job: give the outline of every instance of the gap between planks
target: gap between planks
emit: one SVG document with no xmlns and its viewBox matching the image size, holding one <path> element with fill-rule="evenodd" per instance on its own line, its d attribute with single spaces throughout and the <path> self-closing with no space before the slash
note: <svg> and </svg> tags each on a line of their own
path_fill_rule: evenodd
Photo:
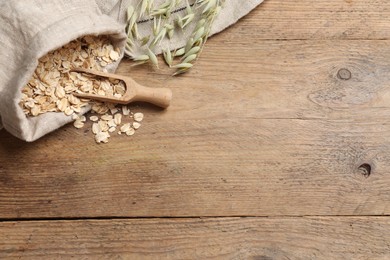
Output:
<svg viewBox="0 0 390 260">
<path fill-rule="evenodd" d="M 258 216 L 254 215 L 230 215 L 232 216 L 227 215 L 225 216 L 133 216 L 129 217 L 117 216 L 86 217 L 52 218 L 20 218 L 0 219 L 0 223 L 15 222 L 36 222 L 59 221 L 63 222 L 68 221 L 96 221 L 119 220 L 160 220 L 175 220 L 198 219 L 205 219 L 203 220 L 211 219 L 247 219 L 255 218 L 262 219 L 291 219 L 314 218 L 342 218 L 346 219 L 363 218 L 386 218 L 390 217 L 390 215 L 303 215 L 299 216 L 295 215 L 265 216 L 259 215 Z"/>
</svg>

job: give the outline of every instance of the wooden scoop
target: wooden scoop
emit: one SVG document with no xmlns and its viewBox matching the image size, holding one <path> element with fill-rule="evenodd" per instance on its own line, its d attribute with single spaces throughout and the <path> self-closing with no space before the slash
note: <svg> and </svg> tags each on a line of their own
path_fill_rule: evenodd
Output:
<svg viewBox="0 0 390 260">
<path fill-rule="evenodd" d="M 143 86 L 139 84 L 129 77 L 93 70 L 80 68 L 75 68 L 70 71 L 75 72 L 85 73 L 101 77 L 107 78 L 111 78 L 121 80 L 124 82 L 126 88 L 126 92 L 121 98 L 117 98 L 113 96 L 104 96 L 93 94 L 88 94 L 74 93 L 74 96 L 81 98 L 90 99 L 105 102 L 121 104 L 127 104 L 131 102 L 137 101 L 148 102 L 163 108 L 167 108 L 170 104 L 172 97 L 172 91 L 167 88 L 151 88 Z"/>
</svg>

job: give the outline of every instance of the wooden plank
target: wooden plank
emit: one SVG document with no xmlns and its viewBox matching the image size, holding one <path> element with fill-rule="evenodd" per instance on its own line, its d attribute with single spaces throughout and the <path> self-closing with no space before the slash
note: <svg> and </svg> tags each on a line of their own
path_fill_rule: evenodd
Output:
<svg viewBox="0 0 390 260">
<path fill-rule="evenodd" d="M 255 259 L 263 260 L 278 259 L 388 259 L 390 255 L 390 218 L 363 217 L 353 218 L 339 218 L 278 218 L 272 219 L 260 218 L 184 219 L 154 219 L 59 221 L 17 222 L 0 223 L 0 259 L 57 259 L 61 258 L 92 259 Z"/>
<path fill-rule="evenodd" d="M 167 86 L 174 90 L 174 102 L 167 112 L 144 106 L 139 107 L 146 115 L 143 126 L 134 138 L 113 138 L 108 145 L 94 145 L 91 133 L 68 126 L 32 144 L 22 142 L 0 132 L 0 218 L 28 218 L 122 216 L 210 216 L 343 215 L 377 215 L 390 214 L 389 142 L 390 128 L 388 121 L 390 97 L 387 87 L 389 79 L 389 43 L 385 41 L 329 41 L 259 42 L 255 47 L 239 48 L 239 42 L 220 47 L 226 36 L 221 35 L 211 40 L 199 65 L 189 75 L 164 81 L 168 76 L 162 72 L 156 72 L 149 78 L 145 68 L 133 69 L 130 73 L 146 85 Z M 344 67 L 353 72 L 350 80 L 337 79 L 337 70 Z M 361 174 L 363 164 L 371 165 L 372 175 L 367 179 Z M 119 71 L 127 73 L 130 69 L 125 62 Z M 239 59 L 244 60 L 245 64 L 234 62 Z"/>
<path fill-rule="evenodd" d="M 390 11 L 390 5 L 387 1 L 379 0 L 368 0 L 364 1 L 358 0 L 346 0 L 342 1 L 326 0 L 303 0 L 298 2 L 278 0 L 265 0 L 263 3 L 265 9 L 273 11 L 279 11 L 298 12 L 302 11 L 307 12 L 333 12 L 342 11 L 374 13 L 377 12 L 386 12 Z"/>
<path fill-rule="evenodd" d="M 388 25 L 388 19 L 390 12 L 390 2 L 385 0 L 306 0 L 296 1 L 274 0 L 265 0 L 263 4 L 248 16 L 244 18 L 242 23 L 231 28 L 232 33 L 231 37 L 234 38 L 238 35 L 245 35 L 252 36 L 263 39 L 390 39 L 390 28 Z"/>
<path fill-rule="evenodd" d="M 79 133 L 68 127 L 62 130 L 69 133 L 56 135 L 43 139 L 32 146 L 25 145 L 10 138 L 16 145 L 6 154 L 8 162 L 1 167 L 0 208 L 0 218 L 88 217 L 99 216 L 225 216 L 258 215 L 263 216 L 286 215 L 378 215 L 389 214 L 390 189 L 388 143 L 390 133 L 388 124 L 378 127 L 377 122 L 351 123 L 346 122 L 303 120 L 264 120 L 250 119 L 232 120 L 189 120 L 170 126 L 150 122 L 135 139 L 114 139 L 107 146 L 93 146 L 91 138 Z M 359 173 L 359 165 L 369 163 L 373 169 L 370 177 L 366 178 Z M 73 138 L 75 142 L 70 150 L 66 145 Z M 174 129 L 185 129 L 191 126 L 180 135 Z M 52 149 L 63 149 L 61 153 L 51 153 Z M 4 158 L 4 149 L 0 155 Z"/>
<path fill-rule="evenodd" d="M 207 114 L 215 117 L 228 118 L 232 116 L 257 118 L 344 119 L 356 118 L 367 119 L 372 117 L 373 112 L 378 116 L 387 117 L 390 98 L 388 86 L 390 71 L 388 60 L 390 56 L 389 41 L 351 41 L 347 40 L 301 41 L 266 41 L 254 39 L 252 45 L 243 44 L 248 38 L 237 38 L 229 40 L 230 34 L 222 34 L 211 39 L 194 71 L 180 78 L 170 78 L 167 71 L 150 72 L 146 74 L 147 68 L 132 69 L 129 63 L 124 63 L 119 69 L 119 73 L 130 74 L 139 81 L 154 86 L 166 86 L 174 89 L 173 105 L 163 117 L 157 116 L 164 120 L 171 115 L 174 120 L 178 115 L 188 119 L 203 119 Z M 350 73 L 350 79 L 346 80 L 339 77 L 339 72 L 345 70 Z"/>
</svg>

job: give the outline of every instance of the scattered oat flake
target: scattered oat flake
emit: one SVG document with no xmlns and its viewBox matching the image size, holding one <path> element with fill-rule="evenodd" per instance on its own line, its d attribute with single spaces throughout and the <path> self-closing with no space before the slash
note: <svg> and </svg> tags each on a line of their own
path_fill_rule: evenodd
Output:
<svg viewBox="0 0 390 260">
<path fill-rule="evenodd" d="M 116 114 L 119 110 L 118 108 L 114 107 L 115 108 L 110 108 L 110 111 L 112 115 Z"/>
<path fill-rule="evenodd" d="M 75 127 L 79 129 L 84 127 L 84 123 L 80 120 L 78 119 L 76 120 L 75 120 L 73 124 L 74 126 Z"/>
<path fill-rule="evenodd" d="M 100 119 L 96 116 L 90 116 L 89 119 L 94 122 L 98 121 Z"/>
<path fill-rule="evenodd" d="M 81 108 L 78 106 L 71 106 L 72 110 L 77 113 L 80 113 L 81 112 Z"/>
<path fill-rule="evenodd" d="M 67 69 L 71 68 L 70 67 L 70 62 L 68 61 L 63 61 L 62 64 L 63 67 Z"/>
<path fill-rule="evenodd" d="M 95 141 L 98 143 L 107 143 L 108 141 L 108 139 L 110 136 L 108 132 L 99 132 L 99 133 L 95 135 Z"/>
<path fill-rule="evenodd" d="M 68 100 L 71 104 L 76 105 L 80 104 L 81 103 L 80 99 L 79 99 L 76 97 L 72 95 L 69 95 L 68 98 Z"/>
<path fill-rule="evenodd" d="M 36 116 L 40 114 L 41 110 L 40 107 L 36 106 L 34 106 L 31 110 L 32 115 Z"/>
<path fill-rule="evenodd" d="M 56 88 L 55 93 L 58 98 L 64 98 L 66 93 L 65 92 L 64 88 L 60 86 L 59 86 L 57 87 Z"/>
<path fill-rule="evenodd" d="M 143 119 L 144 118 L 144 114 L 142 113 L 135 113 L 133 116 L 134 120 L 138 122 L 141 122 Z"/>
<path fill-rule="evenodd" d="M 112 120 L 107 121 L 107 125 L 110 127 L 116 127 L 117 125 L 114 121 L 114 119 L 110 119 Z"/>
<path fill-rule="evenodd" d="M 108 131 L 109 127 L 106 121 L 102 120 L 100 120 L 99 119 L 98 124 L 100 127 L 101 131 L 105 132 Z"/>
<path fill-rule="evenodd" d="M 111 115 L 106 114 L 102 116 L 101 115 L 101 119 L 107 121 L 114 119 L 113 118 L 113 116 Z"/>
<path fill-rule="evenodd" d="M 69 105 L 69 103 L 67 99 L 65 98 L 62 99 L 57 101 L 57 107 L 60 111 L 64 112 Z"/>
<path fill-rule="evenodd" d="M 35 103 L 33 99 L 28 100 L 27 102 L 25 102 L 24 106 L 25 104 L 25 107 L 29 108 L 33 108 L 35 105 Z"/>
<path fill-rule="evenodd" d="M 65 114 L 65 115 L 69 116 L 73 114 L 74 112 L 72 108 L 71 107 L 67 107 L 64 112 Z"/>
<path fill-rule="evenodd" d="M 127 124 L 122 125 L 120 129 L 122 133 L 123 131 L 124 133 L 128 131 L 131 127 L 131 124 L 129 123 L 125 123 Z"/>
<path fill-rule="evenodd" d="M 113 61 L 117 61 L 119 58 L 120 57 L 118 52 L 117 52 L 113 50 L 111 50 L 110 53 L 110 57 Z"/>
<path fill-rule="evenodd" d="M 134 122 L 133 125 L 134 130 L 135 129 L 139 129 L 141 125 L 139 122 Z"/>
<path fill-rule="evenodd" d="M 131 136 L 135 134 L 135 130 L 132 128 L 130 128 L 130 129 L 126 131 L 126 135 Z"/>
<path fill-rule="evenodd" d="M 130 110 L 127 106 L 123 106 L 122 109 L 122 111 L 123 115 L 128 116 L 130 114 Z"/>
<path fill-rule="evenodd" d="M 100 131 L 101 133 L 101 129 L 99 124 L 97 123 L 93 123 L 92 127 L 92 131 L 95 135 L 99 133 Z"/>
<path fill-rule="evenodd" d="M 114 115 L 114 121 L 116 125 L 120 125 L 122 121 L 122 114 L 118 114 L 120 113 Z"/>
</svg>

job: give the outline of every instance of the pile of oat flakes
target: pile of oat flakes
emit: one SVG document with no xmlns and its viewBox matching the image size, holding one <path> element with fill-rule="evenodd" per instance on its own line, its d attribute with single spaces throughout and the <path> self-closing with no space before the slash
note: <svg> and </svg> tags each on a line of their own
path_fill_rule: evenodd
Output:
<svg viewBox="0 0 390 260">
<path fill-rule="evenodd" d="M 82 128 L 87 120 L 86 117 L 80 114 L 81 108 L 91 105 L 91 113 L 96 114 L 88 118 L 93 122 L 92 129 L 97 143 L 107 143 L 111 133 L 117 132 L 119 134 L 124 133 L 129 136 L 134 134 L 135 130 L 139 128 L 144 117 L 142 113 L 132 113 L 127 106 L 118 107 L 114 104 L 104 103 L 76 97 L 72 93 L 82 93 L 121 97 L 125 92 L 125 86 L 123 82 L 119 80 L 98 78 L 84 74 L 70 71 L 73 68 L 82 68 L 106 71 L 106 67 L 115 62 L 120 58 L 119 49 L 114 48 L 107 37 L 99 36 L 86 36 L 73 41 L 59 49 L 53 51 L 41 58 L 33 76 L 25 87 L 23 87 L 21 100 L 19 104 L 27 116 L 36 116 L 50 112 L 61 112 L 75 120 L 73 125 L 77 128 Z"/>
</svg>

